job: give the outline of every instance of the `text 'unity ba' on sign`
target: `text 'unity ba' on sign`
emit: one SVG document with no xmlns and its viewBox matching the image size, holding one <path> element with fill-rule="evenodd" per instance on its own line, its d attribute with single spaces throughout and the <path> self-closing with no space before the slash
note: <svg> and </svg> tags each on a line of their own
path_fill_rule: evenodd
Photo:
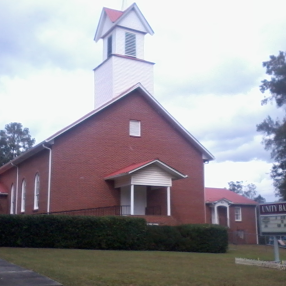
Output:
<svg viewBox="0 0 286 286">
<path fill-rule="evenodd" d="M 281 203 L 263 204 L 259 205 L 260 215 L 269 215 L 282 214 L 286 214 L 286 202 L 281 202 Z"/>
</svg>

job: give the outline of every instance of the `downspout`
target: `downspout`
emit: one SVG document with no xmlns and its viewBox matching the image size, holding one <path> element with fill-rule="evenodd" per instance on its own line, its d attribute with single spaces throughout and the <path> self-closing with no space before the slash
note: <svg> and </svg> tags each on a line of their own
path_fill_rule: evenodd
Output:
<svg viewBox="0 0 286 286">
<path fill-rule="evenodd" d="M 12 166 L 16 167 L 17 168 L 16 183 L 16 187 L 15 202 L 15 214 L 17 214 L 17 210 L 18 194 L 18 189 L 19 173 L 19 167 L 11 162 L 10 162 Z M 11 208 L 11 203 L 10 202 L 10 207 Z M 11 210 L 12 209 L 10 209 L 10 214 L 11 212 Z"/>
<path fill-rule="evenodd" d="M 52 149 L 48 147 L 43 144 L 42 145 L 45 149 L 49 150 L 49 163 L 48 180 L 48 190 L 47 207 L 47 214 L 51 213 L 50 212 L 50 200 L 51 184 L 51 165 L 52 153 Z"/>
</svg>

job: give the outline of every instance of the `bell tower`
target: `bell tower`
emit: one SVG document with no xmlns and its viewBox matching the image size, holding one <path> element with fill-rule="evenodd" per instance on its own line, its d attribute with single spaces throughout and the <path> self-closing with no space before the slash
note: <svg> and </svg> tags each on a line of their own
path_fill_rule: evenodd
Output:
<svg viewBox="0 0 286 286">
<path fill-rule="evenodd" d="M 95 35 L 94 39 L 97 43 L 101 38 L 103 41 L 103 62 L 94 69 L 94 86 L 95 90 L 94 107 L 97 108 L 116 97 L 138 83 L 141 83 L 148 92 L 153 94 L 153 67 L 154 63 L 144 60 L 144 38 L 146 34 L 153 35 L 154 32 L 139 9 L 135 2 L 130 7 L 123 11 L 120 11 L 107 8 L 103 8 Z"/>
</svg>

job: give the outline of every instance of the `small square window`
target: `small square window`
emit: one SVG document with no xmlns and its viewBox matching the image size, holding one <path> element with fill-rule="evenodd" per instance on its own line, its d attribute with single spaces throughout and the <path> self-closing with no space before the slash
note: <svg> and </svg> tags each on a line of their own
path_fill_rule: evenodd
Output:
<svg viewBox="0 0 286 286">
<path fill-rule="evenodd" d="M 242 221 L 241 208 L 242 207 L 235 207 L 235 221 Z"/>
<path fill-rule="evenodd" d="M 130 120 L 129 125 L 129 135 L 131 136 L 140 137 L 141 135 L 141 122 L 137 120 Z"/>
</svg>

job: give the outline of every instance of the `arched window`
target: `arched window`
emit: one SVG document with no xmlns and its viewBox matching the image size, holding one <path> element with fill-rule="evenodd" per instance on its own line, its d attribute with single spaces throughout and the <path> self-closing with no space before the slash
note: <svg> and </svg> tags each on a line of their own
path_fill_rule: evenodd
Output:
<svg viewBox="0 0 286 286">
<path fill-rule="evenodd" d="M 21 196 L 21 212 L 25 212 L 25 207 L 26 191 L 26 181 L 24 180 L 22 181 Z"/>
<path fill-rule="evenodd" d="M 40 186 L 40 177 L 38 173 L 35 175 L 34 190 L 34 210 L 38 210 L 39 208 L 39 202 Z"/>
<path fill-rule="evenodd" d="M 10 202 L 10 214 L 15 214 L 15 191 L 14 184 L 12 184 L 11 188 L 10 197 L 11 201 Z"/>
</svg>

